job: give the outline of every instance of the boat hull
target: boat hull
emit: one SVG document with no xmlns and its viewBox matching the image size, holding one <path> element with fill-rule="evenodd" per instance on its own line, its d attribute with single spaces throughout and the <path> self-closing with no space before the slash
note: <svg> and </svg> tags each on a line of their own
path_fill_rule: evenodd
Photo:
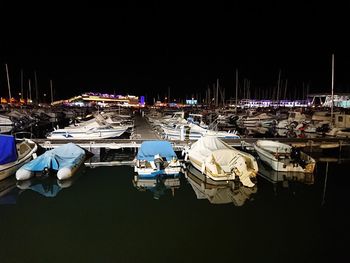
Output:
<svg viewBox="0 0 350 263">
<path fill-rule="evenodd" d="M 84 133 L 76 133 L 72 132 L 64 133 L 53 133 L 49 136 L 47 136 L 48 139 L 63 140 L 80 139 L 78 140 L 98 139 L 102 139 L 118 137 L 122 135 L 125 131 L 124 129 L 123 131 L 109 132 L 104 132 Z"/>
<path fill-rule="evenodd" d="M 11 175 L 15 174 L 18 169 L 26 163 L 30 161 L 32 157 L 33 156 L 29 156 L 29 157 L 25 159 L 21 162 L 18 162 L 14 163 L 10 166 L 9 166 L 3 170 L 0 171 L 0 180 L 2 180 L 10 176 Z"/>
<path fill-rule="evenodd" d="M 71 143 L 69 143 L 60 147 L 46 152 L 35 160 L 28 164 L 20 168 L 16 173 L 16 180 L 26 180 L 32 177 L 37 174 L 41 174 L 46 171 L 57 171 L 57 176 L 58 180 L 63 180 L 71 178 L 83 163 L 86 157 L 85 151 L 79 147 Z"/>
<path fill-rule="evenodd" d="M 277 171 L 290 172 L 298 172 L 313 173 L 315 166 L 315 161 L 309 156 L 304 153 L 301 153 L 301 160 L 305 162 L 305 165 L 303 166 L 299 163 L 291 159 L 288 155 L 280 154 L 278 152 L 274 153 L 270 152 L 254 143 L 254 148 L 258 155 L 261 160 L 262 161 L 270 166 L 273 170 Z"/>
<path fill-rule="evenodd" d="M 27 155 L 20 159 L 15 162 L 10 163 L 5 165 L 0 165 L 0 180 L 2 180 L 16 173 L 23 165 L 27 163 L 34 158 L 35 158 L 35 154 L 38 148 L 36 144 L 35 144 L 33 148 L 31 150 Z"/>
<path fill-rule="evenodd" d="M 144 178 L 152 178 L 156 177 L 160 175 L 173 176 L 177 176 L 179 175 L 181 171 L 181 167 L 167 168 L 159 170 L 155 170 L 151 168 L 139 168 L 135 166 L 135 173 L 136 171 L 138 175 Z"/>
</svg>

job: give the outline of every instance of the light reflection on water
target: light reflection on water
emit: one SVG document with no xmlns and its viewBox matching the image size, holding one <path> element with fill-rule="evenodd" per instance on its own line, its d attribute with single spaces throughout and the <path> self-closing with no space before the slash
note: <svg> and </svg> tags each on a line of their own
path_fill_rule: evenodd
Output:
<svg viewBox="0 0 350 263">
<path fill-rule="evenodd" d="M 162 262 L 205 262 L 234 261 L 255 262 L 262 260 L 272 262 L 319 262 L 341 258 L 347 239 L 345 228 L 350 218 L 345 212 L 349 200 L 347 190 L 349 179 L 345 172 L 350 167 L 349 162 L 319 162 L 314 176 L 278 174 L 259 164 L 260 173 L 256 185 L 253 189 L 244 188 L 237 183 L 212 185 L 200 178 L 200 173 L 189 169 L 176 180 L 152 181 L 137 180 L 132 166 L 82 168 L 72 182 L 62 185 L 52 178 L 34 179 L 21 186 L 11 177 L 0 183 L 0 223 L 2 227 L 1 242 L 1 262 L 60 262 L 64 261 L 73 262 Z"/>
</svg>

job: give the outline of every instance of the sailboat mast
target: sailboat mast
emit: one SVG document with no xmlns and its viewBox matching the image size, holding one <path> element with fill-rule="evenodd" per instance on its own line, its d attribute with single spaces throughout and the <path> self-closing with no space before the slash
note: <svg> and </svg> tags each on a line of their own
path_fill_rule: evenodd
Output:
<svg viewBox="0 0 350 263">
<path fill-rule="evenodd" d="M 280 89 L 281 75 L 281 68 L 279 71 L 277 86 L 277 89 L 276 98 L 278 106 L 279 106 L 279 95 Z"/>
<path fill-rule="evenodd" d="M 237 110 L 238 98 L 238 70 L 236 67 L 236 85 L 235 100 L 235 114 L 237 114 Z"/>
<path fill-rule="evenodd" d="M 21 69 L 21 99 L 25 98 L 24 97 L 23 90 L 23 69 Z"/>
<path fill-rule="evenodd" d="M 219 101 L 219 97 L 218 99 L 219 93 L 219 80 L 217 77 L 216 88 L 216 101 L 215 106 L 218 107 Z"/>
<path fill-rule="evenodd" d="M 51 96 L 51 103 L 53 103 L 53 89 L 52 80 L 50 80 L 50 84 Z"/>
<path fill-rule="evenodd" d="M 32 80 L 28 79 L 29 94 L 29 96 L 30 103 L 32 103 L 32 99 L 31 88 L 31 81 Z"/>
<path fill-rule="evenodd" d="M 11 92 L 10 84 L 9 77 L 8 68 L 7 64 L 5 64 L 7 79 L 8 89 L 9 95 L 9 99 L 11 103 L 11 97 L 12 99 Z"/>
<path fill-rule="evenodd" d="M 333 124 L 333 114 L 334 98 L 334 54 L 332 54 L 332 76 L 331 91 L 331 118 Z"/>
<path fill-rule="evenodd" d="M 37 75 L 35 70 L 34 72 L 34 82 L 35 86 L 36 98 L 36 104 L 39 104 L 39 95 L 38 88 Z"/>
</svg>

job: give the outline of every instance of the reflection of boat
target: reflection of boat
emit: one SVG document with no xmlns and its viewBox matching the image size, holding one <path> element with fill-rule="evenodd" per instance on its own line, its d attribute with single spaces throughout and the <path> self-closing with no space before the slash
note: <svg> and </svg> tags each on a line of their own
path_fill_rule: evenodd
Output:
<svg viewBox="0 0 350 263">
<path fill-rule="evenodd" d="M 210 203 L 215 204 L 225 204 L 232 203 L 236 206 L 242 206 L 246 201 L 246 200 L 250 199 L 251 195 L 257 192 L 257 186 L 252 187 L 248 187 L 242 186 L 239 182 L 231 181 L 214 182 L 214 184 L 206 181 L 206 177 L 199 171 L 191 165 L 190 165 L 185 173 L 188 181 L 191 185 L 198 199 L 208 199 Z"/>
<path fill-rule="evenodd" d="M 182 166 L 179 161 L 176 154 L 173 149 L 171 144 L 166 141 L 144 141 L 138 151 L 136 158 L 136 162 L 134 168 L 137 173 L 143 177 L 148 176 L 152 178 L 160 174 L 173 175 L 177 175 L 180 173 Z"/>
<path fill-rule="evenodd" d="M 15 204 L 17 199 L 18 193 L 16 186 L 16 179 L 12 176 L 9 177 L 1 181 L 0 182 L 0 205 L 7 204 Z"/>
<path fill-rule="evenodd" d="M 41 173 L 52 170 L 57 171 L 57 179 L 62 180 L 67 179 L 73 176 L 85 159 L 85 150 L 78 146 L 73 143 L 68 143 L 57 148 L 47 151 L 46 152 L 22 167 L 16 172 L 16 176 L 17 180 L 24 180 L 28 179 L 32 177 L 37 173 Z"/>
<path fill-rule="evenodd" d="M 255 177 L 258 170 L 258 166 L 255 158 L 251 155 L 242 151 L 240 151 L 230 146 L 218 138 L 214 137 L 202 137 L 192 145 L 186 154 L 189 161 L 193 166 L 210 178 L 215 181 L 219 181 L 234 180 L 238 176 L 243 185 L 251 187 L 255 185 L 251 180 L 251 178 Z"/>
<path fill-rule="evenodd" d="M 22 166 L 36 156 L 36 152 L 38 148 L 36 143 L 28 139 L 16 139 L 11 135 L 0 135 L 0 147 L 1 151 L 0 158 L 0 180 L 1 180 L 13 174 Z"/>
<path fill-rule="evenodd" d="M 310 185 L 314 184 L 314 177 L 313 173 L 288 172 L 284 171 L 276 171 L 274 170 L 266 164 L 264 163 L 259 163 L 259 172 L 258 174 L 267 180 L 274 183 L 281 182 L 294 181 Z"/>
<path fill-rule="evenodd" d="M 135 175 L 133 181 L 133 185 L 140 191 L 145 191 L 147 190 L 153 192 L 153 195 L 154 199 L 158 199 L 168 191 L 166 190 L 171 190 L 173 196 L 174 196 L 176 188 L 177 190 L 180 186 L 180 180 L 179 176 L 173 177 L 159 175 L 152 178 L 148 177 L 145 178 L 141 176 L 137 175 Z"/>
<path fill-rule="evenodd" d="M 79 176 L 75 176 L 66 180 L 62 181 L 50 176 L 45 176 L 47 177 L 35 177 L 31 178 L 28 180 L 21 181 L 17 181 L 17 187 L 22 190 L 27 190 L 29 189 L 38 193 L 46 197 L 55 197 L 62 189 L 70 187 L 75 181 L 78 177 Z"/>
<path fill-rule="evenodd" d="M 298 172 L 313 173 L 316 163 L 314 159 L 310 156 L 303 152 L 298 149 L 286 144 L 277 141 L 265 140 L 258 140 L 253 144 L 255 149 L 261 160 L 268 164 L 270 166 L 276 171 L 289 171 Z"/>
</svg>

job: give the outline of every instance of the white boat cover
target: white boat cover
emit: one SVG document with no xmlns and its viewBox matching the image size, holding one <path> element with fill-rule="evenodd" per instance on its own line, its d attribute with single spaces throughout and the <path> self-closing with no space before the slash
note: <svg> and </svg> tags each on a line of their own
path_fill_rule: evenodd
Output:
<svg viewBox="0 0 350 263">
<path fill-rule="evenodd" d="M 202 137 L 192 145 L 190 150 L 188 151 L 188 155 L 193 158 L 202 163 L 202 172 L 203 174 L 206 168 L 212 171 L 213 174 L 221 174 L 221 170 L 226 173 L 231 173 L 233 170 L 239 176 L 241 181 L 243 185 L 251 187 L 255 185 L 250 181 L 250 173 L 248 170 L 245 158 L 239 151 L 233 148 L 218 138 L 216 137 L 209 136 L 205 137 Z"/>
<path fill-rule="evenodd" d="M 221 140 L 216 137 L 212 136 L 207 136 L 201 138 L 192 145 L 190 150 L 188 151 L 192 154 L 200 155 L 204 158 L 208 157 L 213 151 L 223 149 L 232 149 L 232 147 L 231 147 Z"/>
</svg>

